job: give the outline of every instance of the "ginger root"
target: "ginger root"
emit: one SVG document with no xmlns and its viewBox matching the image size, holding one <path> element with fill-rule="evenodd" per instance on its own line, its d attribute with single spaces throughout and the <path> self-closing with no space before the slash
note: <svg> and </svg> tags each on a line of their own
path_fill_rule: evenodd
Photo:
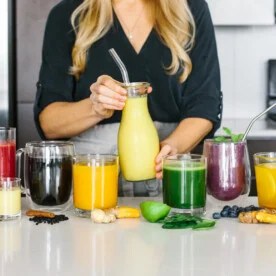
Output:
<svg viewBox="0 0 276 276">
<path fill-rule="evenodd" d="M 276 214 L 274 208 L 273 210 L 267 209 L 263 209 L 259 211 L 241 212 L 239 215 L 239 221 L 243 223 L 272 223 L 276 224 Z"/>
<path fill-rule="evenodd" d="M 103 210 L 99 209 L 95 209 L 91 211 L 91 218 L 93 222 L 98 223 L 110 223 L 115 221 L 116 219 L 115 215 L 110 213 L 107 213 Z"/>
</svg>

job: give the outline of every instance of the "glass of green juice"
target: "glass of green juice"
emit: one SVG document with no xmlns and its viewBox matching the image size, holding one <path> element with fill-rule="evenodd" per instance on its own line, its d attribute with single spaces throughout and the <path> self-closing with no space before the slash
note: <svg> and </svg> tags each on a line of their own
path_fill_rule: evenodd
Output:
<svg viewBox="0 0 276 276">
<path fill-rule="evenodd" d="M 172 207 L 172 212 L 183 213 L 187 213 L 193 215 L 203 216 L 206 211 L 206 162 L 206 157 L 198 154 L 178 154 L 174 155 L 166 156 L 163 159 L 162 169 L 163 173 L 163 202 Z"/>
</svg>

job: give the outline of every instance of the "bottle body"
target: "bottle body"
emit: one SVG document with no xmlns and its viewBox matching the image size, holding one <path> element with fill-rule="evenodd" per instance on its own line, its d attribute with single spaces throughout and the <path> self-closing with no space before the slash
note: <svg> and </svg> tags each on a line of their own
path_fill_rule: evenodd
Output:
<svg viewBox="0 0 276 276">
<path fill-rule="evenodd" d="M 155 159 L 159 151 L 159 140 L 157 131 L 148 111 L 147 102 L 147 94 L 130 95 L 128 92 L 128 97 L 122 114 L 122 118 L 118 135 L 118 150 L 120 166 L 120 169 L 124 178 L 128 181 L 140 181 L 155 178 Z"/>
</svg>

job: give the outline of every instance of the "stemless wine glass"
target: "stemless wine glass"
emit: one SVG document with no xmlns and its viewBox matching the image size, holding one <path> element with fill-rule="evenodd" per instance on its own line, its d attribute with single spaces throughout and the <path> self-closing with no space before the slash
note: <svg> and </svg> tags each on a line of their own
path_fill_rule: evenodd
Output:
<svg viewBox="0 0 276 276">
<path fill-rule="evenodd" d="M 251 173 L 247 145 L 246 141 L 234 142 L 230 140 L 223 142 L 217 142 L 212 139 L 206 139 L 204 142 L 203 154 L 207 157 L 207 192 L 215 203 L 220 205 L 223 202 L 227 202 L 227 204 L 238 204 L 243 198 L 248 196 L 250 189 Z"/>
</svg>

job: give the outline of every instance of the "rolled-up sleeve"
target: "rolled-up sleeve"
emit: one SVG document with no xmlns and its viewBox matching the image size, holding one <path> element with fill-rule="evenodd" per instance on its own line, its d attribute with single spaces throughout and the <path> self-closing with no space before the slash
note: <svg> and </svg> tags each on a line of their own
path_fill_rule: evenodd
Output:
<svg viewBox="0 0 276 276">
<path fill-rule="evenodd" d="M 71 53 L 74 40 L 74 33 L 70 21 L 70 12 L 64 8 L 62 3 L 52 9 L 48 17 L 45 30 L 42 53 L 42 62 L 39 75 L 39 79 L 37 83 L 37 89 L 34 107 L 34 118 L 37 129 L 41 137 L 44 139 L 45 137 L 39 123 L 39 114 L 46 106 L 54 102 L 72 102 L 73 100 L 75 81 L 73 76 L 69 74 L 69 69 L 72 63 Z"/>
<path fill-rule="evenodd" d="M 185 83 L 183 87 L 183 91 L 181 111 L 181 119 L 192 117 L 204 118 L 211 121 L 213 124 L 213 128 L 209 136 L 213 135 L 220 125 L 222 112 L 222 97 L 220 77 L 220 73 L 218 57 L 214 29 L 208 7 L 205 1 L 195 1 L 202 4 L 198 5 L 191 10 L 194 15 L 196 26 L 196 34 L 194 47 L 190 54 L 193 66 L 192 71 Z"/>
</svg>

